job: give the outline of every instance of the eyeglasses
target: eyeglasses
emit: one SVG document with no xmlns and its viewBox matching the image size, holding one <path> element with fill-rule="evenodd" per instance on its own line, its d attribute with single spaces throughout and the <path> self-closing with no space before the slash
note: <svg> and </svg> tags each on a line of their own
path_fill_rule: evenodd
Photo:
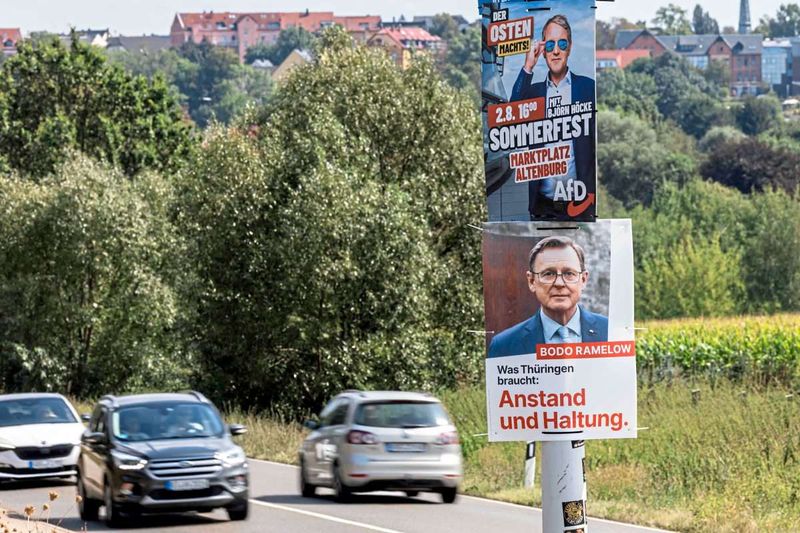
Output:
<svg viewBox="0 0 800 533">
<path fill-rule="evenodd" d="M 541 283 L 549 285 L 554 284 L 560 275 L 565 284 L 574 284 L 579 282 L 583 272 L 568 270 L 562 273 L 555 272 L 555 271 L 548 270 L 541 272 L 533 272 L 533 274 L 537 275 Z"/>
<path fill-rule="evenodd" d="M 545 41 L 545 51 L 549 53 L 555 51 L 556 41 L 552 40 Z M 569 41 L 566 39 L 559 39 L 557 42 L 558 46 L 562 51 L 566 51 L 569 46 Z"/>
</svg>

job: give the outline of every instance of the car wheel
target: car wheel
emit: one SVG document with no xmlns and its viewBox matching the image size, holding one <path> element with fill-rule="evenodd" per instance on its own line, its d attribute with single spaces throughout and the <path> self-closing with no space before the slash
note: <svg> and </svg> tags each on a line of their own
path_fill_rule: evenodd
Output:
<svg viewBox="0 0 800 533">
<path fill-rule="evenodd" d="M 113 502 L 112 493 L 110 483 L 106 480 L 104 491 L 105 518 L 105 522 L 108 527 L 118 527 L 122 525 L 123 521 L 119 510 L 119 506 Z"/>
<path fill-rule="evenodd" d="M 228 516 L 231 521 L 242 521 L 247 519 L 249 511 L 249 502 L 245 500 L 245 501 L 237 505 L 231 506 L 226 509 Z"/>
<path fill-rule="evenodd" d="M 334 466 L 333 484 L 333 488 L 335 492 L 336 500 L 342 503 L 350 502 L 352 498 L 352 489 L 343 482 L 338 464 Z"/>
<path fill-rule="evenodd" d="M 79 509 L 80 518 L 85 521 L 96 521 L 98 518 L 101 501 L 90 499 L 86 496 L 86 491 L 82 477 L 78 474 L 77 483 L 77 488 L 76 488 L 79 499 L 78 505 Z"/>
<path fill-rule="evenodd" d="M 300 465 L 300 489 L 302 497 L 310 498 L 315 496 L 316 492 L 316 486 L 312 484 L 307 481 L 306 471 L 304 462 L 301 458 Z"/>
<path fill-rule="evenodd" d="M 450 504 L 454 503 L 457 498 L 457 488 L 453 487 L 442 488 L 440 491 L 443 503 Z"/>
<path fill-rule="evenodd" d="M 411 498 L 416 497 L 419 495 L 419 491 L 415 490 L 411 490 L 409 491 L 405 491 L 406 496 Z"/>
</svg>

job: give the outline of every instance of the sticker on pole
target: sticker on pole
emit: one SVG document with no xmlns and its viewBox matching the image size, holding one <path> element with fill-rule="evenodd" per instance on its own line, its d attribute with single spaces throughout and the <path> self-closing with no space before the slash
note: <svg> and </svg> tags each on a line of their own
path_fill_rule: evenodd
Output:
<svg viewBox="0 0 800 533">
<path fill-rule="evenodd" d="M 633 324 L 633 253 L 630 220 L 601 220 L 571 228 L 545 228 L 532 223 L 489 223 L 484 226 L 483 250 L 484 294 L 487 337 L 486 382 L 489 437 L 491 441 L 545 441 L 620 438 L 635 438 L 637 433 L 635 344 Z"/>
<path fill-rule="evenodd" d="M 594 0 L 478 0 L 483 29 L 482 64 L 482 97 L 486 190 L 490 221 L 594 221 L 596 217 L 596 158 L 595 17 Z"/>
</svg>

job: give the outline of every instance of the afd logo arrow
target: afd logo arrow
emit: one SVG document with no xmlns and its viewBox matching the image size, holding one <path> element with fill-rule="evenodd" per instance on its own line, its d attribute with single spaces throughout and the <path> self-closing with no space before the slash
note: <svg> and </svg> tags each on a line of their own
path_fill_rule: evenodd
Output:
<svg viewBox="0 0 800 533">
<path fill-rule="evenodd" d="M 582 213 L 594 203 L 595 197 L 595 193 L 590 193 L 584 201 L 577 205 L 572 201 L 567 207 L 567 215 L 574 218 L 578 216 Z"/>
</svg>

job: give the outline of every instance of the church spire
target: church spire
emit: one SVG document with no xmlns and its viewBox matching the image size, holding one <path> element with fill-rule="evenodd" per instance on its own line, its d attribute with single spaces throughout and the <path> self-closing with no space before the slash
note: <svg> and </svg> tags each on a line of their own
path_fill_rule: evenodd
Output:
<svg viewBox="0 0 800 533">
<path fill-rule="evenodd" d="M 740 0 L 740 11 L 738 33 L 741 34 L 746 34 L 750 33 L 752 29 L 751 24 L 749 4 L 749 0 Z"/>
</svg>

